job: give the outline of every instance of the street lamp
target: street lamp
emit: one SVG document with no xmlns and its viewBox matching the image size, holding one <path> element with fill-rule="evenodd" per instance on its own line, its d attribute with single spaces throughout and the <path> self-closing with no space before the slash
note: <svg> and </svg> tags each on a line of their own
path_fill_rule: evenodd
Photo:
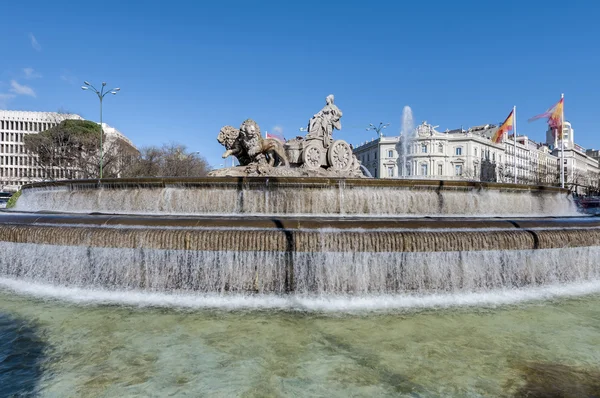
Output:
<svg viewBox="0 0 600 398">
<path fill-rule="evenodd" d="M 367 129 L 366 127 L 366 131 L 368 131 L 372 130 L 376 131 L 379 137 L 383 137 L 383 133 L 381 131 L 386 128 L 390 125 L 390 123 L 382 124 L 384 123 L 380 122 L 379 126 L 376 126 L 371 123 Z"/>
<path fill-rule="evenodd" d="M 99 91 L 92 85 L 87 81 L 84 81 L 85 86 L 81 86 L 82 90 L 87 90 L 92 89 L 92 91 L 96 93 L 99 99 L 100 103 L 100 124 L 101 128 L 100 141 L 100 180 L 103 176 L 103 144 L 102 142 L 103 138 L 102 105 L 104 96 L 108 94 L 116 95 L 120 88 L 114 88 L 109 90 L 105 90 L 106 82 L 102 82 L 102 87 L 100 91 Z"/>
</svg>

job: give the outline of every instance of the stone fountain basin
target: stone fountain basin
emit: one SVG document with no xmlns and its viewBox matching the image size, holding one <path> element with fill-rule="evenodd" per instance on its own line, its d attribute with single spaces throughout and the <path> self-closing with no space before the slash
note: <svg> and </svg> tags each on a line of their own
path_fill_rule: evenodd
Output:
<svg viewBox="0 0 600 398">
<path fill-rule="evenodd" d="M 150 292 L 271 293 L 320 294 L 429 294 L 443 292 L 472 292 L 578 282 L 600 279 L 600 219 L 592 217 L 532 218 L 422 218 L 418 219 L 316 216 L 312 217 L 220 216 L 147 216 L 92 214 L 26 213 L 2 211 L 0 215 L 0 277 L 35 283 L 69 287 Z"/>
<path fill-rule="evenodd" d="M 73 213 L 150 214 L 173 215 L 306 215 L 412 217 L 435 216 L 502 216 L 506 217 L 543 216 L 572 216 L 577 214 L 575 205 L 568 197 L 566 190 L 553 187 L 459 181 L 360 179 L 293 177 L 209 177 L 205 178 L 161 178 L 78 180 L 38 183 L 24 186 L 22 195 L 15 210 L 28 211 L 55 211 Z"/>
</svg>

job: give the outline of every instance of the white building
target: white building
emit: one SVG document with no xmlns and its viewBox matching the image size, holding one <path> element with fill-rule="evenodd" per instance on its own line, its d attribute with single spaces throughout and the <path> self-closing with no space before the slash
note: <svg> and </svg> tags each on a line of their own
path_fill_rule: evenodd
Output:
<svg viewBox="0 0 600 398">
<path fill-rule="evenodd" d="M 399 137 L 383 137 L 364 143 L 353 151 L 362 165 L 366 167 L 371 175 L 376 178 L 393 178 L 399 176 L 398 161 L 398 149 Z"/>
<path fill-rule="evenodd" d="M 55 126 L 65 119 L 84 120 L 81 116 L 74 114 L 64 114 L 52 112 L 37 112 L 0 110 L 0 191 L 16 191 L 24 184 L 41 181 L 50 177 L 59 178 L 66 178 L 63 169 L 56 169 L 57 176 L 47 175 L 47 171 L 38 165 L 36 156 L 25 151 L 24 136 L 28 134 L 35 134 L 46 130 Z M 117 130 L 103 123 L 107 143 L 119 140 L 123 141 L 135 148 L 132 142 Z"/>
<path fill-rule="evenodd" d="M 24 136 L 28 134 L 34 134 L 48 129 L 55 126 L 63 120 L 68 119 L 84 120 L 78 115 L 69 115 L 50 112 L 37 112 L 0 110 L 0 190 L 16 191 L 21 185 L 42 180 L 47 177 L 43 168 L 38 166 L 36 157 L 26 152 L 24 146 Z"/>
<path fill-rule="evenodd" d="M 515 166 L 514 158 L 515 146 L 514 139 L 511 135 L 504 143 L 495 144 L 490 140 L 499 127 L 492 125 L 477 126 L 466 130 L 462 129 L 439 132 L 435 127 L 425 122 L 415 128 L 415 136 L 406 139 L 402 137 L 381 137 L 357 146 L 353 152 L 374 177 L 389 178 L 429 179 L 513 182 Z M 516 144 L 516 160 L 517 182 L 524 184 L 553 184 L 557 182 L 558 158 L 552 155 L 547 146 L 533 142 L 525 136 L 518 136 Z"/>
<path fill-rule="evenodd" d="M 561 156 L 564 156 L 564 179 L 566 186 L 580 193 L 585 193 L 581 186 L 599 188 L 600 168 L 598 152 L 593 150 L 589 151 L 574 142 L 574 130 L 570 122 L 565 121 L 563 125 L 563 140 L 558 139 L 559 135 L 554 130 L 549 127 L 546 133 L 546 143 L 553 149 L 552 154 L 560 159 Z M 561 147 L 564 147 L 564 154 L 561 151 Z"/>
</svg>

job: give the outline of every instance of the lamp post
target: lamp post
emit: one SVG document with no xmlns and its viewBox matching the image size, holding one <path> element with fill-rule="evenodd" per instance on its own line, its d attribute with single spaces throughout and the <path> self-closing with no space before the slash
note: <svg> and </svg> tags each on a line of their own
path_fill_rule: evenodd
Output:
<svg viewBox="0 0 600 398">
<path fill-rule="evenodd" d="M 383 135 L 382 130 L 386 128 L 391 124 L 389 123 L 383 124 L 383 122 L 380 122 L 378 126 L 376 126 L 371 123 L 366 129 L 366 131 L 368 131 L 372 130 L 376 131 L 379 137 L 381 138 Z"/>
<path fill-rule="evenodd" d="M 109 90 L 105 90 L 106 82 L 102 82 L 102 86 L 100 92 L 92 85 L 88 81 L 84 81 L 85 86 L 81 86 L 82 90 L 87 90 L 92 89 L 94 93 L 96 93 L 99 99 L 100 103 L 100 125 L 101 129 L 100 140 L 100 179 L 102 179 L 103 175 L 103 132 L 102 111 L 102 107 L 104 96 L 108 94 L 116 95 L 120 88 L 114 88 Z"/>
</svg>

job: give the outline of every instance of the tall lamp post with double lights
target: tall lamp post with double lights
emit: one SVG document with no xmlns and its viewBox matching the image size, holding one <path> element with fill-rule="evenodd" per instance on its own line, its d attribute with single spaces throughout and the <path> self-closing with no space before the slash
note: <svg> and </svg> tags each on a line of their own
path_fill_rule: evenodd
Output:
<svg viewBox="0 0 600 398">
<path fill-rule="evenodd" d="M 366 131 L 368 131 L 372 130 L 376 131 L 379 137 L 382 137 L 383 135 L 382 130 L 386 128 L 390 125 L 390 123 L 382 124 L 384 123 L 380 122 L 379 126 L 376 126 L 371 123 L 366 129 Z"/>
<path fill-rule="evenodd" d="M 84 81 L 85 85 L 80 87 L 84 90 L 91 90 L 96 93 L 99 99 L 100 103 L 100 125 L 101 129 L 100 140 L 100 180 L 103 176 L 103 133 L 102 110 L 102 106 L 104 97 L 108 94 L 116 95 L 120 88 L 114 88 L 109 90 L 105 90 L 106 82 L 102 82 L 102 86 L 100 91 L 98 90 L 92 85 L 88 81 Z"/>
</svg>

